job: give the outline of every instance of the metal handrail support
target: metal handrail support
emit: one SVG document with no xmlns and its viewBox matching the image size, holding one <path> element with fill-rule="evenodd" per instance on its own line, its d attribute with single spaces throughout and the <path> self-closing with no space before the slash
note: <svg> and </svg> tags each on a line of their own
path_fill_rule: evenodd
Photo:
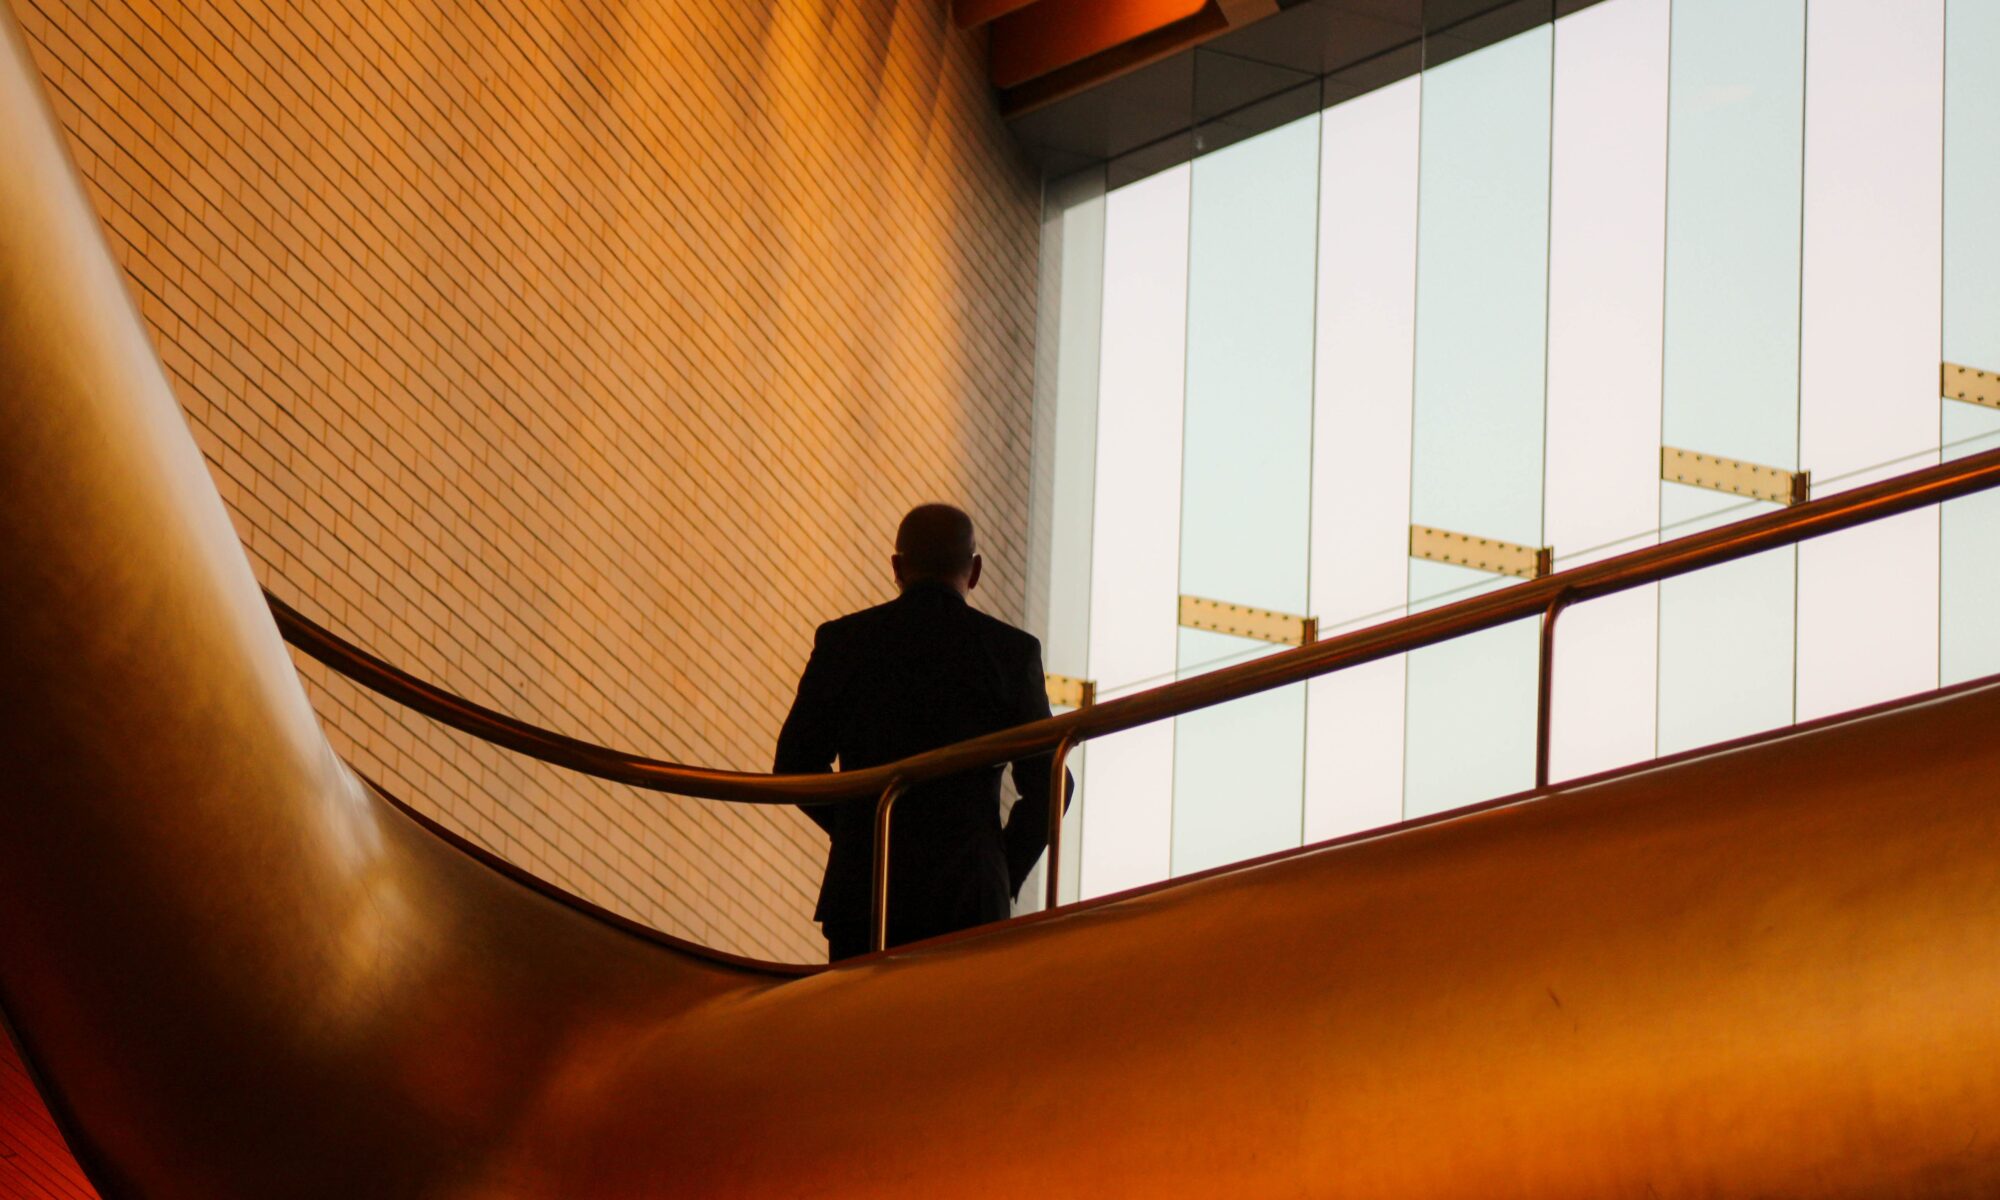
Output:
<svg viewBox="0 0 2000 1200">
<path fill-rule="evenodd" d="M 554 733 L 452 694 L 346 642 L 266 592 L 285 640 L 350 679 L 450 727 L 535 758 L 602 779 L 675 794 L 750 803 L 812 805 L 857 799 L 1042 754 L 1089 740 L 1540 615 L 1564 596 L 1563 605 L 1579 603 L 2000 487 L 2000 449 L 1993 449 L 1587 564 L 1373 626 L 875 767 L 838 773 L 779 776 L 705 769 L 652 759 Z"/>
<path fill-rule="evenodd" d="M 901 780 L 896 778 L 888 784 L 878 799 L 873 823 L 873 852 L 871 890 L 871 950 L 878 951 L 886 948 L 889 899 L 889 862 L 892 814 L 895 804 L 908 786 Z"/>
<path fill-rule="evenodd" d="M 1067 804 L 1068 774 L 1066 767 L 1067 756 L 1080 739 L 1075 732 L 1063 737 L 1052 753 L 1049 795 L 1049 813 L 1050 827 L 1047 851 L 1045 888 L 1045 907 L 1051 909 L 1059 905 L 1059 896 L 1062 830 Z"/>
<path fill-rule="evenodd" d="M 1564 588 L 1552 598 L 1543 612 L 1540 625 L 1534 787 L 1546 787 L 1550 779 L 1554 658 L 1555 654 L 1555 637 L 1558 618 L 1573 599 L 1573 593 Z"/>
</svg>

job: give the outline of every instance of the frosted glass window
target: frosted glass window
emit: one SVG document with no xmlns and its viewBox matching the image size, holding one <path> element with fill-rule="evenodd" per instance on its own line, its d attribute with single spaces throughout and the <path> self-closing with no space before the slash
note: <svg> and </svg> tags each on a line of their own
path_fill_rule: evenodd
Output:
<svg viewBox="0 0 2000 1200">
<path fill-rule="evenodd" d="M 1653 543 L 1658 510 L 1668 69 L 1668 0 L 1606 0 L 1556 22 L 1551 188 L 1547 433 L 1547 539 L 1562 570 Z M 1651 587 L 1571 608 L 1559 619 L 1551 737 L 1551 778 L 1573 777 L 1650 758 L 1655 746 L 1658 638 L 1656 589 Z"/>
<path fill-rule="evenodd" d="M 1090 171 L 1049 185 L 1043 224 L 1036 425 L 1038 473 L 1033 501 L 1038 525 L 1045 525 L 1046 553 L 1033 562 L 1032 590 L 1045 599 L 1046 611 L 1040 623 L 1045 665 L 1052 672 L 1081 676 L 1087 661 L 1093 487 L 1102 312 L 1105 205 L 1101 171 Z"/>
<path fill-rule="evenodd" d="M 1808 22 L 1800 435 L 1802 462 L 1813 470 L 1819 496 L 1917 468 L 1937 459 L 1904 457 L 1938 445 L 1938 351 L 1940 344 L 1943 0 L 1814 0 Z M 1799 553 L 1797 717 L 1805 719 L 1934 688 L 1938 679 L 1938 514 L 1930 509 L 1801 545 Z"/>
<path fill-rule="evenodd" d="M 1200 158 L 1192 170 L 1180 583 L 1182 593 L 1302 614 L 1306 605 L 1312 404 L 1319 122 L 1316 114 Z M 1297 686 L 1181 718 L 1176 726 L 1172 866 L 1177 874 L 1297 844 L 1301 836 L 1305 688 Z M 1259 646 L 1217 634 L 1181 630 L 1178 659 L 1183 675 Z"/>
<path fill-rule="evenodd" d="M 1945 84 L 1944 306 L 1943 358 L 1990 371 L 2000 368 L 2000 221 L 1993 216 L 2000 191 L 2000 70 L 2000 5 L 1990 0 L 1949 0 L 1946 13 Z M 1989 492 L 1942 506 L 1941 676 L 1944 683 L 1958 682 L 2000 672 L 2000 535 L 2000 492 Z M 2000 446 L 2000 412 L 1955 401 L 1942 401 L 1942 433 L 1951 457 Z"/>
<path fill-rule="evenodd" d="M 1088 671 L 1105 699 L 1171 678 L 1176 666 L 1182 412 L 1184 385 L 1190 167 L 1182 166 L 1114 191 L 1107 197 L 1096 474 Z M 1071 855 L 1081 865 L 1080 894 L 1094 896 L 1164 879 L 1169 869 L 1174 723 L 1169 720 L 1090 742 L 1084 749 L 1090 776 L 1080 844 Z"/>
<path fill-rule="evenodd" d="M 1052 182 L 1046 190 L 1042 240 L 1035 425 L 1035 472 L 1032 506 L 1038 552 L 1030 561 L 1030 624 L 1041 633 L 1045 669 L 1054 673 L 1081 677 L 1087 669 L 1093 490 L 1103 275 L 1104 189 L 1101 169 Z M 1074 899 L 1079 872 L 1075 848 L 1088 792 L 1079 792 L 1064 820 L 1063 896 Z M 1024 884 L 1015 906 L 1017 912 L 1039 910 L 1045 896 L 1046 857 Z M 1083 758 L 1079 754 L 1075 764 L 1080 778 Z"/>
<path fill-rule="evenodd" d="M 1326 637 L 1401 616 L 1406 603 L 1420 82 L 1413 77 L 1324 111 L 1322 130 L 1310 590 L 1310 607 Z M 1310 842 L 1396 822 L 1402 813 L 1405 665 L 1400 656 L 1315 679 L 1308 686 L 1304 839 Z"/>
<path fill-rule="evenodd" d="M 1532 546 L 1541 546 L 1548 246 L 1552 27 L 1545 25 L 1423 72 L 1415 385 L 1411 513 L 1415 523 Z M 1410 815 L 1442 810 L 1523 787 L 1532 781 L 1536 640 L 1515 626 L 1417 652 L 1409 656 L 1405 804 Z M 1464 569 L 1413 560 L 1410 572 L 1412 602 L 1456 585 Z"/>
<path fill-rule="evenodd" d="M 1798 468 L 1798 373 L 1805 32 L 1805 0 L 1675 0 L 1672 8 L 1662 432 L 1666 445 L 1788 469 Z M 1793 709 L 1796 553 L 1790 548 L 1660 585 L 1659 749 L 1665 753 L 1790 722 Z M 1736 497 L 1663 482 L 1660 519 L 1685 534 L 1703 522 L 1747 516 Z"/>
</svg>

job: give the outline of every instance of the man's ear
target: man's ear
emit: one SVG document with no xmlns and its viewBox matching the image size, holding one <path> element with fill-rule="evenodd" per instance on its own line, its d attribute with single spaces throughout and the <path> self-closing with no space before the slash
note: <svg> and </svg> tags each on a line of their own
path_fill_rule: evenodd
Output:
<svg viewBox="0 0 2000 1200">
<path fill-rule="evenodd" d="M 969 573 L 967 577 L 966 588 L 968 592 L 975 588 L 980 580 L 983 564 L 983 558 L 976 553 L 972 559 Z"/>
<path fill-rule="evenodd" d="M 892 554 L 890 561 L 893 579 L 900 589 L 904 584 L 904 577 L 905 569 L 903 556 L 899 554 Z"/>
</svg>

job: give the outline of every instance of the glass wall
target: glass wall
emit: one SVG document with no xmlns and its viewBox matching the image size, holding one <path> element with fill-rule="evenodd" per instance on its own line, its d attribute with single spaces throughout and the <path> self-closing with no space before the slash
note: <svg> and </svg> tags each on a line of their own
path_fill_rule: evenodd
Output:
<svg viewBox="0 0 2000 1200">
<path fill-rule="evenodd" d="M 1314 313 L 1319 140 L 1316 120 L 1291 123 L 1196 160 L 1191 180 L 1179 594 L 1286 613 L 1302 613 L 1306 607 L 1313 399 Z M 1298 844 L 1301 838 L 1305 693 L 1296 686 L 1181 718 L 1175 733 L 1172 868 L 1178 874 Z M 1178 638 L 1178 667 L 1183 677 L 1222 661 L 1239 661 L 1265 647 L 1226 634 L 1183 627 Z"/>
<path fill-rule="evenodd" d="M 1325 111 L 1321 132 L 1309 607 L 1326 637 L 1399 617 L 1407 612 L 1411 411 L 1415 334 L 1420 80 L 1409 78 Z M 1400 657 L 1321 677 L 1308 685 L 1304 838 L 1315 841 L 1395 822 L 1402 810 L 1406 662 Z"/>
<path fill-rule="evenodd" d="M 1468 38 L 1439 39 L 1425 66 L 1328 80 L 1325 107 L 1244 140 L 1241 128 L 1195 139 L 1213 150 L 1075 205 L 1099 205 L 1102 234 L 1094 285 L 1044 287 L 1044 297 L 1102 296 L 1092 324 L 1058 323 L 1096 372 L 1061 371 L 1056 400 L 1090 416 L 1058 426 L 1092 470 L 1053 507 L 1055 562 L 1089 558 L 1060 597 L 1050 576 L 1047 628 L 1085 646 L 1083 669 L 1107 698 L 1278 650 L 1275 644 L 1180 624 L 1184 596 L 1315 618 L 1327 638 L 1520 581 L 1549 561 L 1559 571 L 2000 443 L 2000 409 L 1940 398 L 1939 360 L 2000 369 L 2000 72 L 2000 5 L 1990 0 L 1606 0 L 1535 20 L 1509 7 L 1514 35 L 1468 51 Z M 1566 780 L 2000 670 L 2000 498 L 1985 496 L 1579 606 L 1563 616 L 1555 676 L 1551 774 Z M 1093 895 L 1492 798 L 1533 782 L 1537 632 L 1526 622 L 1092 744 L 1081 810 L 1080 894 Z M 1442 560 L 1454 536 L 1495 548 L 1479 568 Z M 1092 271 L 1090 257 L 1065 252 L 1053 269 Z"/>
<path fill-rule="evenodd" d="M 1659 492 L 1669 70 L 1668 0 L 1627 0 L 1588 8 L 1556 25 L 1551 174 L 1545 536 L 1561 570 L 1653 543 Z M 1648 588 L 1574 607 L 1562 615 L 1553 696 L 1551 778 L 1570 778 L 1652 757 L 1657 740 L 1658 589 Z"/>
<path fill-rule="evenodd" d="M 1412 524 L 1529 547 L 1541 547 L 1553 29 L 1546 24 L 1424 72 L 1420 140 L 1417 307 L 1411 493 Z M 1410 816 L 1434 812 L 1529 785 L 1533 776 L 1537 635 L 1531 622 L 1474 635 L 1417 652 L 1409 658 L 1404 799 Z M 1414 608 L 1507 584 L 1507 577 L 1412 557 L 1408 585 Z"/>
<path fill-rule="evenodd" d="M 1103 302 L 1106 204 L 1102 171 L 1065 179 L 1045 195 L 1038 311 L 1034 472 L 1031 508 L 1034 530 L 1029 583 L 1030 621 L 1041 633 L 1045 670 L 1055 674 L 1082 678 L 1088 673 L 1093 524 L 1072 518 L 1094 506 Z M 1017 911 L 1037 911 L 1046 895 L 1044 861 L 1024 884 L 1016 903 Z M 1063 864 L 1064 896 L 1076 895 L 1080 864 L 1073 849 Z M 1074 848 L 1081 833 L 1081 808 L 1074 803 L 1065 818 L 1064 843 Z M 1075 757 L 1074 770 L 1081 774 L 1089 751 Z"/>
<path fill-rule="evenodd" d="M 1818 496 L 1938 462 L 1942 236 L 1943 0 L 1813 0 L 1808 15 L 1801 335 L 1800 455 L 1813 472 Z M 1939 657 L 1939 513 L 1931 508 L 1799 546 L 1797 713 L 1802 720 L 1936 687 Z"/>
<path fill-rule="evenodd" d="M 1106 301 L 1098 398 L 1097 493 L 1091 523 L 1095 529 L 1088 672 L 1105 698 L 1171 679 L 1177 664 L 1177 602 L 1180 549 L 1180 497 L 1188 277 L 1189 167 L 1184 165 L 1118 190 L 1108 197 L 1108 234 L 1104 248 Z M 1078 852 L 1083 896 L 1103 895 L 1167 876 L 1174 776 L 1174 722 L 1169 720 L 1089 743 L 1090 789 L 1080 795 L 1084 835 Z"/>
<path fill-rule="evenodd" d="M 1944 28 L 1943 360 L 1988 371 L 2000 370 L 2000 223 L 1992 216 L 2000 187 L 2000 75 L 2000 5 L 1990 0 L 1947 0 Z M 2000 534 L 2000 493 L 1988 493 L 1944 505 L 1941 532 L 1940 665 L 1943 682 L 1955 683 L 2000 671 Z M 1943 454 L 1954 457 L 2000 446 L 2000 410 L 1948 399 L 1940 401 Z"/>
<path fill-rule="evenodd" d="M 1798 463 L 1799 308 L 1806 0 L 1674 0 L 1671 11 L 1662 445 L 1792 472 Z M 1793 715 L 1796 554 L 1788 548 L 1660 586 L 1659 750 L 1671 752 L 1785 724 Z M 1717 490 L 1663 481 L 1658 523 L 1671 534 L 1683 534 L 1776 507 Z"/>
</svg>

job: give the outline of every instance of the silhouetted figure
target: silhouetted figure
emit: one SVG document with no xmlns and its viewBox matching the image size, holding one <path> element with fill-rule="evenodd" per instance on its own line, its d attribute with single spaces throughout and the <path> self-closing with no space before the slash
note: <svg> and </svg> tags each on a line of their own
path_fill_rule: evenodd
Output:
<svg viewBox="0 0 2000 1200">
<path fill-rule="evenodd" d="M 1034 636 L 970 608 L 965 599 L 982 572 L 971 519 L 956 507 L 932 503 L 914 508 L 901 522 L 891 563 L 900 594 L 897 600 L 820 625 L 794 704 L 779 737 L 774 768 L 778 773 L 806 773 L 867 768 L 1050 715 L 1039 643 Z M 1045 755 L 1011 764 L 1019 798 L 1003 831 L 1000 813 L 1001 771 L 995 767 L 914 787 L 897 801 L 892 821 L 888 943 L 894 945 L 1008 917 L 1011 900 L 1047 846 L 1050 757 Z M 804 809 L 832 838 L 815 918 L 821 922 L 834 961 L 869 949 L 874 799 Z"/>
</svg>

